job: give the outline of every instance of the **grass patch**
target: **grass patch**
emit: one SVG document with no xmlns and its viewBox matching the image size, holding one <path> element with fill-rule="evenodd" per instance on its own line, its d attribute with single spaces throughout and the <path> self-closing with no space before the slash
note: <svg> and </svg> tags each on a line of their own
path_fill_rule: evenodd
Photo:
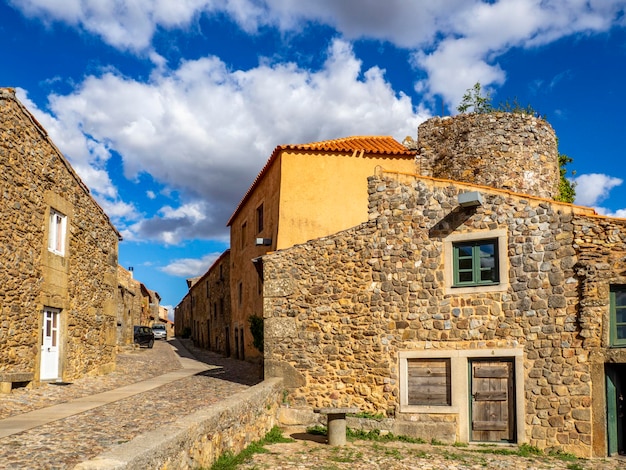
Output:
<svg viewBox="0 0 626 470">
<path fill-rule="evenodd" d="M 453 460 L 464 464 L 468 462 L 467 455 L 462 454 L 460 453 L 452 452 L 445 450 L 444 449 L 441 453 L 442 457 L 446 460 Z"/>
<path fill-rule="evenodd" d="M 584 467 L 579 463 L 571 463 L 567 465 L 568 470 L 584 470 Z"/>
<path fill-rule="evenodd" d="M 427 442 L 420 438 L 413 438 L 408 436 L 398 435 L 391 433 L 382 433 L 377 429 L 368 431 L 358 430 L 347 428 L 346 431 L 346 437 L 350 440 L 362 440 L 380 442 L 401 442 L 419 444 L 423 444 Z M 324 426 L 317 425 L 306 429 L 307 433 L 315 435 L 327 435 L 327 428 Z"/>
<path fill-rule="evenodd" d="M 576 456 L 570 453 L 564 452 L 560 450 L 554 450 L 556 451 L 551 451 L 547 454 L 550 456 L 563 461 L 575 462 L 579 459 Z"/>
<path fill-rule="evenodd" d="M 352 413 L 348 414 L 347 416 L 359 418 L 370 419 L 372 419 L 380 421 L 384 419 L 386 417 L 381 413 L 373 413 L 365 411 L 357 413 L 352 414 Z"/>
<path fill-rule="evenodd" d="M 506 455 L 513 455 L 523 457 L 529 457 L 544 456 L 543 452 L 537 447 L 526 444 L 522 444 L 517 448 L 502 448 L 490 446 L 485 446 L 485 448 L 471 450 L 469 451 L 483 454 Z"/>
<path fill-rule="evenodd" d="M 456 441 L 458 442 L 453 443 L 453 447 L 463 448 L 468 447 L 468 444 L 466 443 L 460 442 Z"/>
<path fill-rule="evenodd" d="M 365 431 L 359 430 L 353 430 L 349 428 L 347 430 L 347 436 L 352 439 L 366 440 L 380 442 L 391 442 L 396 441 L 410 443 L 415 443 L 422 444 L 426 442 L 420 438 L 413 438 L 408 436 L 396 435 L 392 433 L 382 433 L 378 430 Z"/>
<path fill-rule="evenodd" d="M 312 427 L 306 428 L 306 432 L 313 435 L 324 435 L 324 437 L 327 433 L 327 430 L 325 426 L 317 425 Z"/>
<path fill-rule="evenodd" d="M 255 454 L 269 452 L 262 446 L 278 443 L 283 443 L 294 442 L 294 440 L 290 438 L 286 438 L 282 435 L 282 431 L 275 425 L 261 440 L 253 442 L 238 454 L 233 453 L 228 451 L 223 453 L 210 468 L 210 470 L 233 470 L 251 458 Z"/>
<path fill-rule="evenodd" d="M 536 446 L 532 446 L 524 443 L 524 444 L 519 445 L 518 450 L 520 456 L 525 457 L 535 456 L 539 456 L 543 455 L 543 451 L 537 447 Z"/>
<path fill-rule="evenodd" d="M 432 438 L 430 442 L 431 445 L 436 446 L 440 446 L 445 445 L 444 442 L 441 441 L 435 438 Z"/>
<path fill-rule="evenodd" d="M 422 439 L 399 435 L 395 435 L 392 433 L 382 433 L 378 430 L 365 431 L 361 430 L 355 430 L 348 428 L 345 433 L 349 439 L 356 440 L 366 440 L 378 442 L 391 442 L 396 441 L 410 443 L 415 443 L 422 444 L 426 442 Z"/>
<path fill-rule="evenodd" d="M 362 459 L 363 455 L 361 452 L 349 449 L 343 448 L 333 448 L 333 455 L 329 458 L 331 461 L 343 463 L 350 463 L 358 461 Z"/>
<path fill-rule="evenodd" d="M 422 450 L 411 450 L 410 453 L 413 457 L 420 458 L 429 458 L 429 455 L 426 451 Z"/>
</svg>

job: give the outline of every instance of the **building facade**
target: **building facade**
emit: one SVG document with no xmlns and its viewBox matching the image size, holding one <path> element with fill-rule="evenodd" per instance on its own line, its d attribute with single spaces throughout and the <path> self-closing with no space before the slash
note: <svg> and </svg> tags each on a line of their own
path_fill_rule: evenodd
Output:
<svg viewBox="0 0 626 470">
<path fill-rule="evenodd" d="M 188 332 L 195 345 L 224 355 L 237 357 L 238 351 L 232 347 L 236 343 L 231 343 L 230 292 L 229 274 L 230 266 L 230 250 L 226 250 L 212 265 L 203 276 L 188 280 L 189 289 L 188 293 L 175 310 L 175 318 L 176 334 L 182 336 L 184 331 Z"/>
<path fill-rule="evenodd" d="M 367 220 L 368 212 L 367 177 L 382 169 L 415 173 L 415 153 L 390 137 L 369 136 L 365 137 L 352 137 L 308 144 L 280 146 L 276 148 L 228 221 L 230 229 L 230 267 L 232 342 L 238 358 L 260 361 L 263 353 L 255 345 L 249 322 L 263 317 L 263 279 L 262 256 L 268 252 L 278 250 L 351 227 Z"/>
<path fill-rule="evenodd" d="M 141 325 L 142 307 L 142 294 L 141 283 L 133 278 L 133 272 L 118 265 L 117 271 L 118 281 L 117 304 L 117 342 L 118 346 L 125 346 L 132 345 L 134 341 L 134 325 Z"/>
<path fill-rule="evenodd" d="M 626 269 L 626 220 L 599 216 L 591 209 L 553 201 L 558 183 L 558 155 L 554 133 L 546 122 L 526 115 L 489 114 L 430 120 L 418 128 L 418 165 L 424 174 L 381 173 L 368 178 L 369 220 L 359 226 L 263 256 L 266 377 L 284 376 L 292 406 L 310 410 L 319 407 L 350 406 L 386 416 L 385 425 L 396 433 L 449 442 L 528 443 L 542 449 L 568 452 L 584 457 L 612 455 L 626 451 L 626 424 L 619 409 L 626 385 Z"/>
<path fill-rule="evenodd" d="M 9 391 L 13 386 L 50 380 L 68 381 L 84 375 L 102 373 L 114 369 L 116 349 L 116 318 L 118 233 L 83 183 L 34 117 L 16 98 L 13 89 L 0 89 L 0 161 L 3 203 L 0 207 L 3 226 L 0 232 L 0 380 L 2 391 Z"/>
</svg>

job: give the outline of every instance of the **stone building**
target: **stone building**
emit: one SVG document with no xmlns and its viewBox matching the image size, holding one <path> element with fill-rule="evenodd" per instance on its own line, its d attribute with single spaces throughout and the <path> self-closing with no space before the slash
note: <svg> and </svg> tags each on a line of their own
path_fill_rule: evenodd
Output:
<svg viewBox="0 0 626 470">
<path fill-rule="evenodd" d="M 125 346 L 133 344 L 134 336 L 133 326 L 137 325 L 141 325 L 143 298 L 141 284 L 138 280 L 134 279 L 132 271 L 125 269 L 118 265 L 117 271 L 118 281 L 117 306 L 117 342 L 118 346 Z"/>
<path fill-rule="evenodd" d="M 229 277 L 230 263 L 230 250 L 226 250 L 212 265 L 203 276 L 188 280 L 189 291 L 185 297 L 175 309 L 175 320 L 176 334 L 181 336 L 186 329 L 196 346 L 220 353 L 226 356 L 237 355 L 237 349 L 231 350 L 230 290 Z"/>
<path fill-rule="evenodd" d="M 612 455 L 626 450 L 626 424 L 618 409 L 626 383 L 626 220 L 599 216 L 591 209 L 553 201 L 558 184 L 558 156 L 554 132 L 546 122 L 526 115 L 496 113 L 429 120 L 418 128 L 418 174 L 381 171 L 368 178 L 369 220 L 353 228 L 264 255 L 265 377 L 284 376 L 289 391 L 288 402 L 306 418 L 315 407 L 351 406 L 387 417 L 376 424 L 396 433 L 453 442 L 501 442 L 524 443 L 587 457 Z"/>
<path fill-rule="evenodd" d="M 0 164 L 3 202 L 0 206 L 2 228 L 0 233 L 0 388 L 6 392 L 15 386 L 50 380 L 70 381 L 81 376 L 106 372 L 114 368 L 116 349 L 116 315 L 117 263 L 119 234 L 83 183 L 34 117 L 16 98 L 13 89 L 2 88 L 0 92 Z"/>
</svg>

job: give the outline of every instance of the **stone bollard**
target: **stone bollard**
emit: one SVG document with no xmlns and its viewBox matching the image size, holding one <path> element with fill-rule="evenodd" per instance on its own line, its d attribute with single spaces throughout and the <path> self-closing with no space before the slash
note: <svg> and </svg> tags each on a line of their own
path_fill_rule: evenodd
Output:
<svg viewBox="0 0 626 470">
<path fill-rule="evenodd" d="M 342 446 L 346 444 L 346 413 L 357 413 L 359 408 L 351 407 L 345 407 L 343 408 L 321 408 L 313 410 L 318 413 L 327 415 L 328 444 L 332 446 Z"/>
</svg>

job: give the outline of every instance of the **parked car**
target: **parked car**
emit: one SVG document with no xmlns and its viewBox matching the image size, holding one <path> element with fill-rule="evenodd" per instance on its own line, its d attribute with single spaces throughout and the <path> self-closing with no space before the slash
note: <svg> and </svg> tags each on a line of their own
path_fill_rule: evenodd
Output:
<svg viewBox="0 0 626 470">
<path fill-rule="evenodd" d="M 148 348 L 152 348 L 154 344 L 154 338 L 155 340 L 154 334 L 151 327 L 145 326 L 134 326 L 134 342 L 140 346 L 147 346 Z"/>
<path fill-rule="evenodd" d="M 161 324 L 154 324 L 152 327 L 153 334 L 155 339 L 162 339 L 167 340 L 167 333 L 165 325 Z"/>
</svg>

